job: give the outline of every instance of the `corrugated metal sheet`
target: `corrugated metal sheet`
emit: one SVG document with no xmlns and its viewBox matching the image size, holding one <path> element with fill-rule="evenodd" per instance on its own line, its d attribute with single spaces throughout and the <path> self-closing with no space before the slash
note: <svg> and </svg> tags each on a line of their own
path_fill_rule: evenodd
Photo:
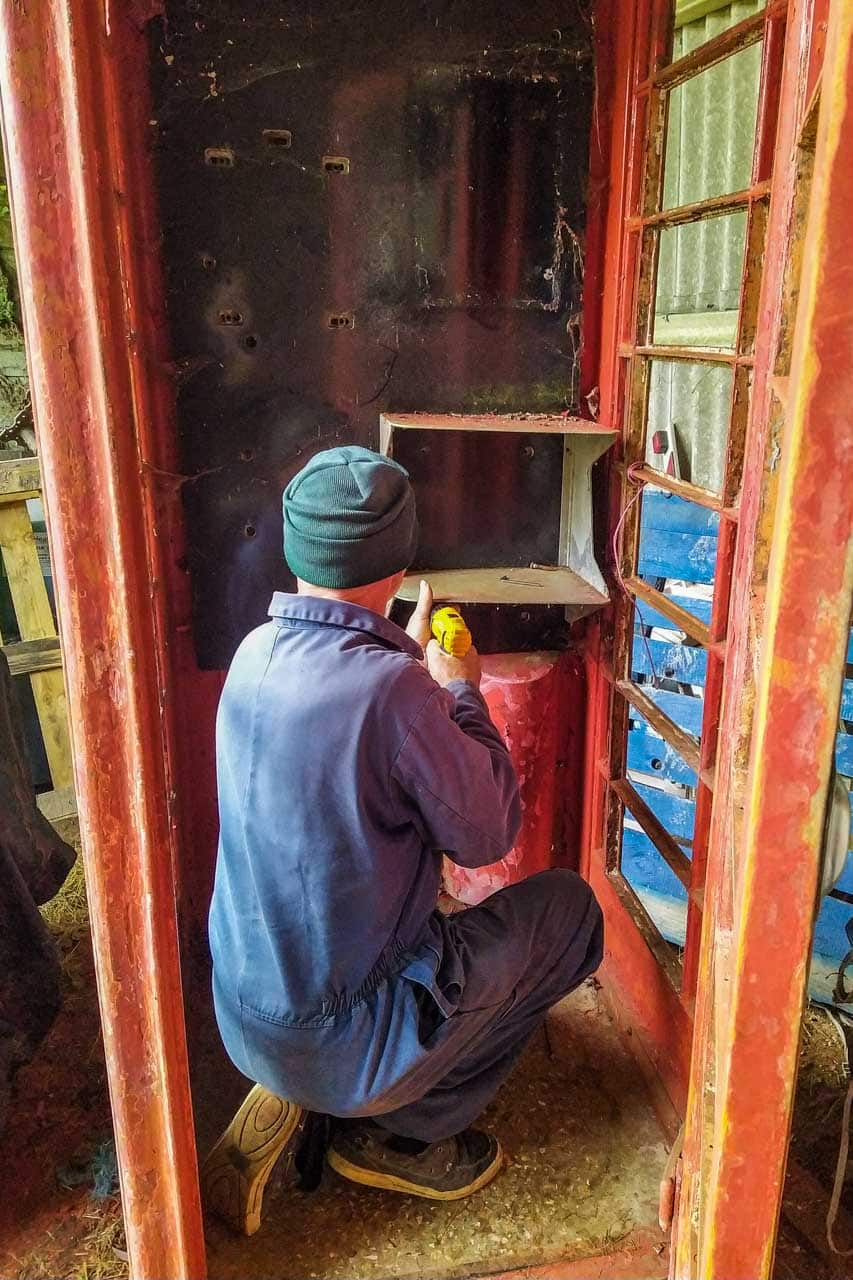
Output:
<svg viewBox="0 0 853 1280">
<path fill-rule="evenodd" d="M 750 182 L 762 48 L 755 44 L 675 88 L 670 97 L 664 182 L 664 207 L 672 207 L 743 188 Z M 747 217 L 739 212 L 664 231 L 661 236 L 656 297 L 654 338 L 657 343 L 725 349 L 734 346 Z M 651 379 L 649 411 L 649 442 L 655 429 L 672 429 L 684 478 L 714 490 L 721 484 L 731 381 L 728 370 L 700 368 L 668 362 L 654 362 Z M 673 57 L 679 57 L 765 7 L 761 0 L 737 0 L 727 5 L 687 4 L 678 7 Z M 683 23 L 683 17 L 702 9 L 698 19 Z M 650 446 L 649 461 L 655 463 Z"/>
</svg>

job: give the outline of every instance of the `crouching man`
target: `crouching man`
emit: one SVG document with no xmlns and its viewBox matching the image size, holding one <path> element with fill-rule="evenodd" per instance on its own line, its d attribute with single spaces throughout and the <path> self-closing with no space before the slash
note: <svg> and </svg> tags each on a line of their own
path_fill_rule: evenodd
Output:
<svg viewBox="0 0 853 1280">
<path fill-rule="evenodd" d="M 257 1230 L 265 1179 L 308 1111 L 344 1119 L 332 1142 L 328 1161 L 340 1175 L 360 1183 L 441 1200 L 462 1198 L 487 1184 L 502 1168 L 498 1139 L 472 1127 L 553 1005 L 597 968 L 602 956 L 602 914 L 588 885 L 570 871 L 550 870 L 500 892 L 478 907 L 445 917 L 437 911 L 442 850 L 463 867 L 486 865 L 506 855 L 519 833 L 520 805 L 514 768 L 479 691 L 480 663 L 475 650 L 456 660 L 428 639 L 431 596 L 426 583 L 406 632 L 387 620 L 388 608 L 417 549 L 417 519 L 408 475 L 397 463 L 361 448 L 343 447 L 320 453 L 292 480 L 284 495 L 285 557 L 298 582 L 297 594 L 274 594 L 268 622 L 244 639 L 228 672 L 217 720 L 217 768 L 221 832 L 210 921 L 215 1010 L 226 1050 L 240 1071 L 258 1083 L 205 1163 L 204 1184 L 208 1202 L 242 1232 Z"/>
</svg>

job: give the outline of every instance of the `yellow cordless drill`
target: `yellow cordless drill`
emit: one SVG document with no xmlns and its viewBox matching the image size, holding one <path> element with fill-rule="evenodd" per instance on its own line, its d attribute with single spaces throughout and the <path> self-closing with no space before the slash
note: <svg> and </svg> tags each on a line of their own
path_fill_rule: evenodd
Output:
<svg viewBox="0 0 853 1280">
<path fill-rule="evenodd" d="M 472 636 L 458 609 L 454 606 L 443 606 L 433 610 L 430 621 L 432 635 L 444 651 L 450 655 L 460 659 L 465 657 L 472 645 Z"/>
</svg>

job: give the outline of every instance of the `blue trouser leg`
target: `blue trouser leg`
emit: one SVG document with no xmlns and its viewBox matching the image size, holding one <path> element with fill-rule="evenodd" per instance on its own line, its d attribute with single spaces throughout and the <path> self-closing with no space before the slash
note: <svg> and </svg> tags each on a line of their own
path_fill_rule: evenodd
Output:
<svg viewBox="0 0 853 1280">
<path fill-rule="evenodd" d="M 456 1134 L 472 1123 L 492 1099 L 550 1008 L 599 967 L 603 952 L 603 923 L 600 909 L 590 887 L 571 871 L 552 869 L 499 892 L 482 904 L 444 920 L 445 953 L 437 977 L 443 996 L 459 1005 L 447 1018 L 438 1017 L 428 991 L 423 992 L 426 1043 L 443 1071 L 418 1100 L 375 1118 L 382 1127 L 398 1135 L 431 1142 Z"/>
</svg>

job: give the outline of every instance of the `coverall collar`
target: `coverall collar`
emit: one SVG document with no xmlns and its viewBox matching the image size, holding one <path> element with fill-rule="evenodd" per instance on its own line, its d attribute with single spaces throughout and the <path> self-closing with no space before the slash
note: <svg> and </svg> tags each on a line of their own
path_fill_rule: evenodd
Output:
<svg viewBox="0 0 853 1280">
<path fill-rule="evenodd" d="M 287 593 L 277 591 L 273 595 L 269 609 L 270 618 L 329 625 L 366 632 L 376 637 L 385 644 L 419 659 L 423 659 L 423 651 L 420 645 L 408 636 L 405 631 L 389 620 L 371 610 L 344 600 Z"/>
</svg>

